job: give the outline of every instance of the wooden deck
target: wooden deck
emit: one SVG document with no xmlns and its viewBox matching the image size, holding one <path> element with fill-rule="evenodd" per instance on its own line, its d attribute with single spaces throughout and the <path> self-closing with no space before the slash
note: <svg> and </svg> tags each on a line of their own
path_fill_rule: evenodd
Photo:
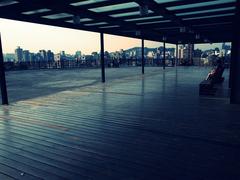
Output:
<svg viewBox="0 0 240 180">
<path fill-rule="evenodd" d="M 98 83 L 100 70 L 89 70 L 81 72 L 77 70 L 67 71 L 42 71 L 8 72 L 7 77 L 12 105 L 0 107 L 0 180 L 11 179 L 96 179 L 131 180 L 136 179 L 153 180 L 151 179 L 172 180 L 180 179 L 189 180 L 235 180 L 240 179 L 240 107 L 236 105 L 230 105 L 227 96 L 227 80 L 223 85 L 215 97 L 198 97 L 198 84 L 206 75 L 209 69 L 189 67 L 185 68 L 180 67 L 177 69 L 168 67 L 165 72 L 160 68 L 146 68 L 146 75 L 140 75 L 141 68 L 108 69 L 106 74 L 108 78 L 106 84 Z"/>
</svg>

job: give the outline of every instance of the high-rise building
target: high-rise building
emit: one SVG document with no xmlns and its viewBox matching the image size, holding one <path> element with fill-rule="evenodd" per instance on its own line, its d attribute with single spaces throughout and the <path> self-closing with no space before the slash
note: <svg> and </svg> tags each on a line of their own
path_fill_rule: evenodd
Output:
<svg viewBox="0 0 240 180">
<path fill-rule="evenodd" d="M 184 52 L 183 54 L 184 50 L 184 46 L 179 46 L 179 48 L 178 52 L 179 50 L 178 55 L 178 59 L 183 59 L 184 55 L 183 57 Z"/>
<path fill-rule="evenodd" d="M 100 59 L 100 55 L 96 52 L 92 52 L 92 54 L 90 55 L 92 55 L 94 60 L 99 61 Z"/>
<path fill-rule="evenodd" d="M 58 54 L 55 54 L 54 57 L 54 61 L 58 62 L 59 61 L 61 60 L 61 56 L 59 52 Z"/>
<path fill-rule="evenodd" d="M 39 52 L 41 59 L 39 60 L 43 61 L 47 61 L 47 54 L 45 50 L 40 50 Z"/>
<path fill-rule="evenodd" d="M 29 57 L 30 55 L 30 62 L 34 62 L 35 60 L 35 54 L 34 53 L 30 53 Z"/>
<path fill-rule="evenodd" d="M 192 64 L 194 62 L 192 62 L 194 54 L 194 44 L 189 44 L 191 43 L 188 44 L 184 47 L 186 47 L 186 54 L 188 62 L 188 63 Z"/>
<path fill-rule="evenodd" d="M 34 57 L 35 61 L 40 62 L 38 61 L 42 61 L 42 57 L 40 53 L 36 53 L 38 54 L 35 54 L 35 59 Z"/>
<path fill-rule="evenodd" d="M 23 50 L 23 62 L 30 62 L 30 54 L 29 50 Z"/>
<path fill-rule="evenodd" d="M 54 53 L 50 50 L 48 50 L 47 53 L 47 61 L 49 62 L 53 62 L 54 60 Z"/>
<path fill-rule="evenodd" d="M 66 60 L 66 56 L 65 51 L 60 51 L 60 59 L 61 61 L 65 61 Z"/>
<path fill-rule="evenodd" d="M 15 48 L 15 58 L 17 62 L 22 62 L 23 60 L 23 49 L 18 46 L 16 50 Z"/>
<path fill-rule="evenodd" d="M 183 45 L 180 49 L 179 56 L 180 54 L 180 59 L 183 59 L 184 61 L 184 63 L 191 64 L 193 64 L 194 50 L 194 44 L 189 44 L 191 43 Z"/>
</svg>

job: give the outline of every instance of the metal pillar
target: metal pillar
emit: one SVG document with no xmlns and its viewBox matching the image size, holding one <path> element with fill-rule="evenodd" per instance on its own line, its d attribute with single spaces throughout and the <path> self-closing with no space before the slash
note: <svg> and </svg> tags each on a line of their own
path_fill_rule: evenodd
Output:
<svg viewBox="0 0 240 180">
<path fill-rule="evenodd" d="M 229 64 L 229 88 L 233 87 L 232 86 L 232 78 L 233 74 L 232 76 L 233 70 L 233 65 L 234 61 L 233 63 L 235 57 L 234 56 L 234 52 L 235 52 L 233 48 L 234 46 L 235 48 L 235 44 L 233 43 L 236 43 L 232 41 L 231 46 L 232 46 L 231 49 L 231 58 Z"/>
<path fill-rule="evenodd" d="M 165 69 L 166 63 L 165 65 L 166 61 L 166 44 L 164 40 L 163 45 L 164 45 L 163 56 L 163 69 Z"/>
<path fill-rule="evenodd" d="M 240 0 L 237 0 L 237 11 L 235 17 L 235 24 L 234 35 L 232 43 L 232 51 L 231 56 L 232 54 L 231 63 L 231 88 L 230 103 L 235 104 L 240 104 L 240 29 L 238 25 L 240 21 Z"/>
<path fill-rule="evenodd" d="M 142 74 L 144 74 L 145 61 L 144 56 L 144 39 L 142 39 Z"/>
<path fill-rule="evenodd" d="M 240 53 L 237 51 L 240 51 L 240 41 L 239 37 L 235 37 L 239 39 L 233 40 L 232 45 L 231 60 L 230 77 L 230 83 L 229 83 L 231 88 L 230 103 L 235 104 L 240 104 L 240 69 Z"/>
<path fill-rule="evenodd" d="M 1 88 L 2 104 L 4 105 L 8 105 L 8 99 L 7 90 L 6 81 L 5 74 L 4 61 L 2 48 L 1 35 L 0 33 L 0 82 Z"/>
<path fill-rule="evenodd" d="M 176 53 L 175 66 L 179 65 L 178 64 L 178 42 L 176 45 Z"/>
<path fill-rule="evenodd" d="M 105 67 L 104 52 L 104 34 L 102 33 L 100 33 L 100 37 L 101 49 L 101 73 L 102 81 L 104 84 L 105 80 Z"/>
</svg>

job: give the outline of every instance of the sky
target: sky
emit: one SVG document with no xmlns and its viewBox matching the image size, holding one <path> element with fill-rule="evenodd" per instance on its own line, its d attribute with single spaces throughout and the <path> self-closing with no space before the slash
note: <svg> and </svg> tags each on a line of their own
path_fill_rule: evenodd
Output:
<svg viewBox="0 0 240 180">
<path fill-rule="evenodd" d="M 67 53 L 71 54 L 75 54 L 75 52 L 80 50 L 84 54 L 90 54 L 95 51 L 96 52 L 100 52 L 100 34 L 92 32 L 51 26 L 17 21 L 9 20 L 0 18 L 0 30 L 2 41 L 3 53 L 13 53 L 17 46 L 19 46 L 24 49 L 29 50 L 32 52 L 37 52 L 42 49 L 51 50 L 55 53 L 57 53 L 64 50 Z M 113 52 L 122 49 L 126 49 L 134 47 L 141 47 L 141 40 L 137 39 L 105 34 L 104 38 L 106 51 Z M 145 41 L 145 47 L 154 48 L 164 45 L 160 42 L 149 41 Z M 195 46 L 195 48 L 208 49 L 210 48 L 221 47 L 221 44 L 214 44 L 211 46 L 204 44 Z M 175 45 L 171 44 L 166 44 L 167 47 L 175 47 Z"/>
</svg>

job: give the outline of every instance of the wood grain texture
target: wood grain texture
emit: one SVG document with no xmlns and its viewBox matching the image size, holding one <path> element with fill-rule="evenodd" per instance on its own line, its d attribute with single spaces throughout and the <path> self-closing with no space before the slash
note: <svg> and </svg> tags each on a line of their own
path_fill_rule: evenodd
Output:
<svg viewBox="0 0 240 180">
<path fill-rule="evenodd" d="M 188 180 L 239 179 L 240 175 L 239 169 L 240 165 L 239 157 L 240 143 L 240 125 L 239 121 L 240 109 L 238 105 L 229 105 L 227 81 L 219 86 L 215 96 L 198 96 L 198 85 L 210 69 L 190 67 L 167 68 L 164 72 L 161 67 L 145 67 L 145 76 L 141 76 L 141 68 L 131 68 L 106 69 L 107 82 L 103 84 L 99 82 L 91 83 L 95 77 L 100 76 L 100 70 L 89 70 L 81 72 L 77 70 L 67 71 L 30 71 L 8 72 L 7 76 L 10 92 L 11 106 L 0 106 L 0 179 L 110 179 L 183 179 Z M 30 82 L 35 77 L 39 80 Z M 228 71 L 224 75 L 227 80 Z"/>
</svg>

